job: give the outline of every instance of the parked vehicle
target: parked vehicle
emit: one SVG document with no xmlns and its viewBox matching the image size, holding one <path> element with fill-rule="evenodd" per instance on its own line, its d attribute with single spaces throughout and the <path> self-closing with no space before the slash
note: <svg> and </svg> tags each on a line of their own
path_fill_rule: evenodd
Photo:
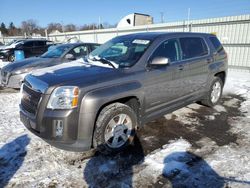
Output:
<svg viewBox="0 0 250 188">
<path fill-rule="evenodd" d="M 21 50 L 24 52 L 25 58 L 37 56 L 39 56 L 47 51 L 49 46 L 54 43 L 51 43 L 53 42 L 43 39 L 25 39 L 27 40 L 22 40 L 17 42 L 12 45 L 8 46 L 3 49 L 0 50 L 0 59 L 3 61 L 8 61 L 12 62 L 15 61 L 15 57 L 14 52 L 16 50 Z"/>
<path fill-rule="evenodd" d="M 15 48 L 16 43 L 20 42 L 26 39 L 15 39 L 11 41 L 5 45 L 0 45 L 0 50 L 4 49 Z"/>
<path fill-rule="evenodd" d="M 22 82 L 25 76 L 32 71 L 36 69 L 53 66 L 78 59 L 87 55 L 98 46 L 99 46 L 99 44 L 93 43 L 73 43 L 69 44 L 63 44 L 55 46 L 50 50 L 45 53 L 39 57 L 34 57 L 25 59 L 20 61 L 16 61 L 12 63 L 10 63 L 2 68 L 1 73 L 1 79 L 0 79 L 3 86 L 13 88 L 20 88 Z"/>
<path fill-rule="evenodd" d="M 194 102 L 199 101 L 206 106 L 214 106 L 219 102 L 225 82 L 227 73 L 227 55 L 218 39 L 213 34 L 191 33 L 141 33 L 115 37 L 89 54 L 87 64 L 75 64 L 70 67 L 60 66 L 38 71 L 26 76 L 22 90 L 22 96 L 20 107 L 20 118 L 24 125 L 33 133 L 52 145 L 66 150 L 81 151 L 89 150 L 92 146 L 105 153 L 118 152 L 131 143 L 134 137 L 136 128 L 152 120 L 172 111 Z"/>
</svg>

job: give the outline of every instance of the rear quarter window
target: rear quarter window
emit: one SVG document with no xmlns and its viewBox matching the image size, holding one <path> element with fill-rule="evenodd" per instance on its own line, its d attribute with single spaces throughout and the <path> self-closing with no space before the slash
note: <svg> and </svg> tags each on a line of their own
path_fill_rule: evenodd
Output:
<svg viewBox="0 0 250 188">
<path fill-rule="evenodd" d="M 46 45 L 54 45 L 54 42 L 52 41 L 46 41 Z"/>
<path fill-rule="evenodd" d="M 208 54 L 208 48 L 203 38 L 197 37 L 187 37 L 183 38 L 180 38 L 180 42 L 182 51 L 182 59 L 187 59 L 191 58 L 200 57 Z"/>
<path fill-rule="evenodd" d="M 217 52 L 220 52 L 224 50 L 222 45 L 218 39 L 217 37 L 209 37 L 209 39 Z"/>
<path fill-rule="evenodd" d="M 94 50 L 100 46 L 101 45 L 95 44 L 92 45 L 92 50 Z"/>
<path fill-rule="evenodd" d="M 34 46 L 39 47 L 41 46 L 45 46 L 45 41 L 34 41 Z"/>
<path fill-rule="evenodd" d="M 27 47 L 28 48 L 33 47 L 33 43 L 34 45 L 33 41 L 27 41 L 29 42 L 25 42 L 23 45 L 23 47 Z"/>
</svg>

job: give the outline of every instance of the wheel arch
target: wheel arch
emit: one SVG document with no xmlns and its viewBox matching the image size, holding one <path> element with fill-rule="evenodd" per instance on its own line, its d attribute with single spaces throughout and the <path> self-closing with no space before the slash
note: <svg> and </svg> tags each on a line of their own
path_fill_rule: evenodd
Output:
<svg viewBox="0 0 250 188">
<path fill-rule="evenodd" d="M 223 85 L 224 86 L 226 79 L 226 72 L 224 71 L 220 71 L 222 72 L 219 72 L 214 75 L 215 77 L 219 77 L 222 81 Z"/>
<path fill-rule="evenodd" d="M 126 104 L 132 108 L 135 112 L 138 119 L 138 124 L 140 125 L 141 108 L 144 99 L 144 95 L 141 91 L 141 84 L 137 82 L 132 82 L 134 83 L 129 83 L 111 87 L 105 88 L 101 88 L 97 90 L 94 90 L 85 94 L 81 101 L 79 116 L 79 130 L 82 130 L 78 134 L 80 138 L 86 137 L 91 135 L 92 145 L 93 147 L 93 136 L 95 129 L 95 124 L 98 117 L 102 109 L 109 105 L 113 103 L 120 102 L 118 103 Z"/>
</svg>

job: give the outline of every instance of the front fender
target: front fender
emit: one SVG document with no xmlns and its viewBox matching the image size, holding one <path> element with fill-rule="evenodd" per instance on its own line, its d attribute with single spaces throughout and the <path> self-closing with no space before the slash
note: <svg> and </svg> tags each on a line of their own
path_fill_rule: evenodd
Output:
<svg viewBox="0 0 250 188">
<path fill-rule="evenodd" d="M 143 95 L 141 88 L 143 86 L 138 82 L 128 82 L 130 83 L 125 83 L 117 85 L 114 85 L 106 87 L 96 89 L 87 93 L 83 98 L 81 102 L 81 113 L 94 113 L 98 111 L 103 105 L 113 101 L 128 97 L 137 97 L 142 103 Z"/>
<path fill-rule="evenodd" d="M 139 82 L 135 81 L 136 82 L 130 82 L 117 85 L 113 85 L 106 87 L 99 88 L 88 92 L 85 94 L 81 101 L 80 111 L 79 118 L 79 127 L 78 138 L 82 139 L 87 137 L 92 139 L 96 118 L 99 111 L 102 106 L 113 101 L 128 97 L 134 97 L 138 98 L 141 104 L 142 104 L 143 97 L 144 95 L 142 91 L 142 86 Z"/>
</svg>

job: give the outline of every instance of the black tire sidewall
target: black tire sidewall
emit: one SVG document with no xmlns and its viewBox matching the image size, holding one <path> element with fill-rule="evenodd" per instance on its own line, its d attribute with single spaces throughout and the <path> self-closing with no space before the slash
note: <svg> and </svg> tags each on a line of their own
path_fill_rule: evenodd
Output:
<svg viewBox="0 0 250 188">
<path fill-rule="evenodd" d="M 105 108 L 103 109 L 104 113 L 101 112 L 97 119 L 96 126 L 94 134 L 94 147 L 98 147 L 96 148 L 101 152 L 105 154 L 109 154 L 120 151 L 130 144 L 135 134 L 135 128 L 137 125 L 137 117 L 134 111 L 129 106 L 121 104 L 121 105 L 118 106 L 114 108 L 114 107 L 109 108 L 111 109 Z M 105 131 L 108 124 L 112 118 L 122 113 L 127 115 L 131 118 L 132 124 L 132 130 L 131 135 L 128 140 L 125 144 L 118 148 L 112 148 L 108 146 L 105 142 Z"/>
<path fill-rule="evenodd" d="M 11 54 L 8 59 L 10 62 L 13 62 L 15 61 L 15 57 L 14 54 Z M 13 57 L 13 61 L 12 60 Z"/>
</svg>

